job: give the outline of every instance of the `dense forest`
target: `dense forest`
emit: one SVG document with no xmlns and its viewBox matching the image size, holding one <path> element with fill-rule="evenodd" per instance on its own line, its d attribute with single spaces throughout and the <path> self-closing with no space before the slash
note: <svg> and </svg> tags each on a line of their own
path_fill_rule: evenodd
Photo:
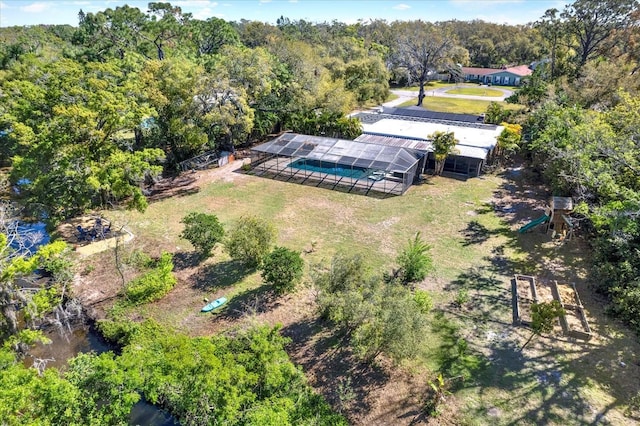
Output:
<svg viewBox="0 0 640 426">
<path fill-rule="evenodd" d="M 592 279 L 609 299 L 611 312 L 640 334 L 640 10 L 635 0 L 577 0 L 561 10 L 551 9 L 525 26 L 480 22 L 369 21 L 352 24 L 281 19 L 274 25 L 253 21 L 228 22 L 217 18 L 198 20 L 169 3 L 149 3 L 147 11 L 125 6 L 94 13 L 78 12 L 78 26 L 36 26 L 0 28 L 0 142 L 1 190 L 13 193 L 23 215 L 45 219 L 53 225 L 91 209 L 125 207 L 144 211 L 148 204 L 143 189 L 163 175 L 177 174 L 181 162 L 199 154 L 248 146 L 282 130 L 352 139 L 361 133 L 359 121 L 345 116 L 356 108 L 379 105 L 390 96 L 390 87 L 427 84 L 438 73 L 458 77 L 460 66 L 493 67 L 533 64 L 536 70 L 508 101 L 525 106 L 519 113 L 505 114 L 501 121 L 522 125 L 524 140 L 511 150 L 511 157 L 522 159 L 555 195 L 574 197 L 581 227 L 588 235 L 593 254 Z M 345 421 L 306 385 L 303 374 L 288 360 L 278 330 L 258 328 L 240 335 L 195 339 L 160 330 L 151 323 L 111 333 L 122 347 L 122 354 L 76 357 L 65 374 L 47 370 L 42 376 L 18 362 L 24 347 L 41 337 L 17 326 L 16 309 L 31 306 L 27 325 L 54 309 L 70 280 L 64 245 L 55 243 L 28 259 L 16 257 L 5 207 L 0 242 L 0 304 L 3 347 L 0 351 L 0 417 L 9 424 L 20 424 L 27 417 L 45 424 L 115 424 L 123 422 L 141 392 L 148 400 L 169 408 L 185 424 L 227 423 L 232 424 L 340 424 Z M 49 271 L 57 284 L 29 304 L 15 282 L 37 268 Z M 220 373 L 207 382 L 192 381 L 205 367 Z M 164 354 L 148 365 L 149 354 Z"/>
</svg>

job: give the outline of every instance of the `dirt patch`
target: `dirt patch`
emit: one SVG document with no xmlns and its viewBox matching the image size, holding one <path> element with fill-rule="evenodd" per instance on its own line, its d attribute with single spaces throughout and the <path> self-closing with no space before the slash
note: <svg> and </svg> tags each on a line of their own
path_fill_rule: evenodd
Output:
<svg viewBox="0 0 640 426">
<path fill-rule="evenodd" d="M 516 283 L 518 295 L 521 301 L 528 301 L 532 302 L 532 301 L 536 300 L 536 294 L 534 294 L 534 287 L 531 279 L 526 278 L 522 276 L 516 276 Z"/>
<path fill-rule="evenodd" d="M 571 286 L 567 284 L 558 283 L 557 286 L 559 294 L 561 299 L 561 303 L 571 305 L 582 306 L 576 290 Z"/>
<path fill-rule="evenodd" d="M 547 282 L 542 282 L 538 281 L 536 284 L 536 291 L 538 295 L 538 303 L 547 303 L 553 301 L 553 295 L 550 284 Z"/>
<path fill-rule="evenodd" d="M 565 317 L 567 321 L 568 326 L 570 330 L 576 330 L 583 331 L 583 326 L 580 313 L 576 309 L 572 308 L 565 308 Z"/>
</svg>

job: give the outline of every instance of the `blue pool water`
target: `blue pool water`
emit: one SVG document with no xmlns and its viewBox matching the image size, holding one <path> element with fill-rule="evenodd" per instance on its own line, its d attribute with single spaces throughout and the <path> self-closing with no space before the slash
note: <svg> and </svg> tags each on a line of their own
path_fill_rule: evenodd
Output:
<svg viewBox="0 0 640 426">
<path fill-rule="evenodd" d="M 342 167 L 333 163 L 325 162 L 317 160 L 302 159 L 298 159 L 289 164 L 288 167 L 315 172 L 323 173 L 356 179 L 366 178 L 369 174 L 369 170 L 359 167 L 347 167 L 349 166 Z"/>
</svg>

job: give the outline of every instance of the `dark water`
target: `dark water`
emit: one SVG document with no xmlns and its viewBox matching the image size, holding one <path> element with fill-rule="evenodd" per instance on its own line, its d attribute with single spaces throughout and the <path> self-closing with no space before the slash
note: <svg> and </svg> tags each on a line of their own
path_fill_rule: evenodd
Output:
<svg viewBox="0 0 640 426">
<path fill-rule="evenodd" d="M 54 367 L 63 372 L 67 367 L 67 360 L 81 353 L 94 352 L 98 354 L 106 352 L 113 349 L 100 335 L 94 327 L 78 326 L 63 333 L 54 330 L 44 333 L 52 342 L 46 345 L 38 344 L 31 350 L 29 355 L 25 358 L 24 362 L 27 367 L 31 367 L 36 360 L 45 360 L 47 367 Z M 24 254 L 31 255 L 35 253 L 39 247 L 50 242 L 50 236 L 46 229 L 46 225 L 42 222 L 31 223 L 19 222 L 16 228 L 21 241 L 15 241 L 12 245 L 14 249 L 19 250 Z M 140 400 L 132 409 L 130 416 L 130 424 L 142 426 L 179 426 L 178 422 L 170 414 L 145 400 Z"/>
<path fill-rule="evenodd" d="M 36 359 L 46 359 L 48 367 L 55 367 L 63 372 L 67 367 L 67 360 L 75 356 L 79 353 L 85 353 L 94 352 L 98 354 L 114 349 L 108 344 L 93 327 L 83 327 L 79 326 L 63 335 L 55 330 L 44 333 L 51 340 L 51 344 L 44 345 L 39 344 L 34 347 L 24 361 L 26 366 L 31 367 Z M 165 411 L 142 399 L 132 409 L 130 416 L 130 424 L 142 426 L 179 426 L 178 421 Z"/>
<path fill-rule="evenodd" d="M 21 251 L 24 254 L 30 255 L 35 253 L 40 246 L 50 243 L 50 236 L 46 229 L 45 223 L 41 222 L 30 223 L 20 221 L 22 222 L 18 222 L 17 229 L 18 238 L 9 245 L 15 250 Z"/>
</svg>

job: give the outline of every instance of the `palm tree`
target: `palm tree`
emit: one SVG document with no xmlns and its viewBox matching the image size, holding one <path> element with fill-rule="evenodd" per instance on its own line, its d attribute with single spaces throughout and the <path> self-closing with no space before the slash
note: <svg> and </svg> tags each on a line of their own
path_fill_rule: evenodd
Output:
<svg viewBox="0 0 640 426">
<path fill-rule="evenodd" d="M 459 152 L 455 147 L 459 141 L 456 139 L 453 132 L 446 132 L 436 131 L 428 137 L 432 140 L 432 143 L 434 148 L 435 166 L 434 174 L 439 175 L 442 173 L 445 161 L 448 156 Z"/>
</svg>

